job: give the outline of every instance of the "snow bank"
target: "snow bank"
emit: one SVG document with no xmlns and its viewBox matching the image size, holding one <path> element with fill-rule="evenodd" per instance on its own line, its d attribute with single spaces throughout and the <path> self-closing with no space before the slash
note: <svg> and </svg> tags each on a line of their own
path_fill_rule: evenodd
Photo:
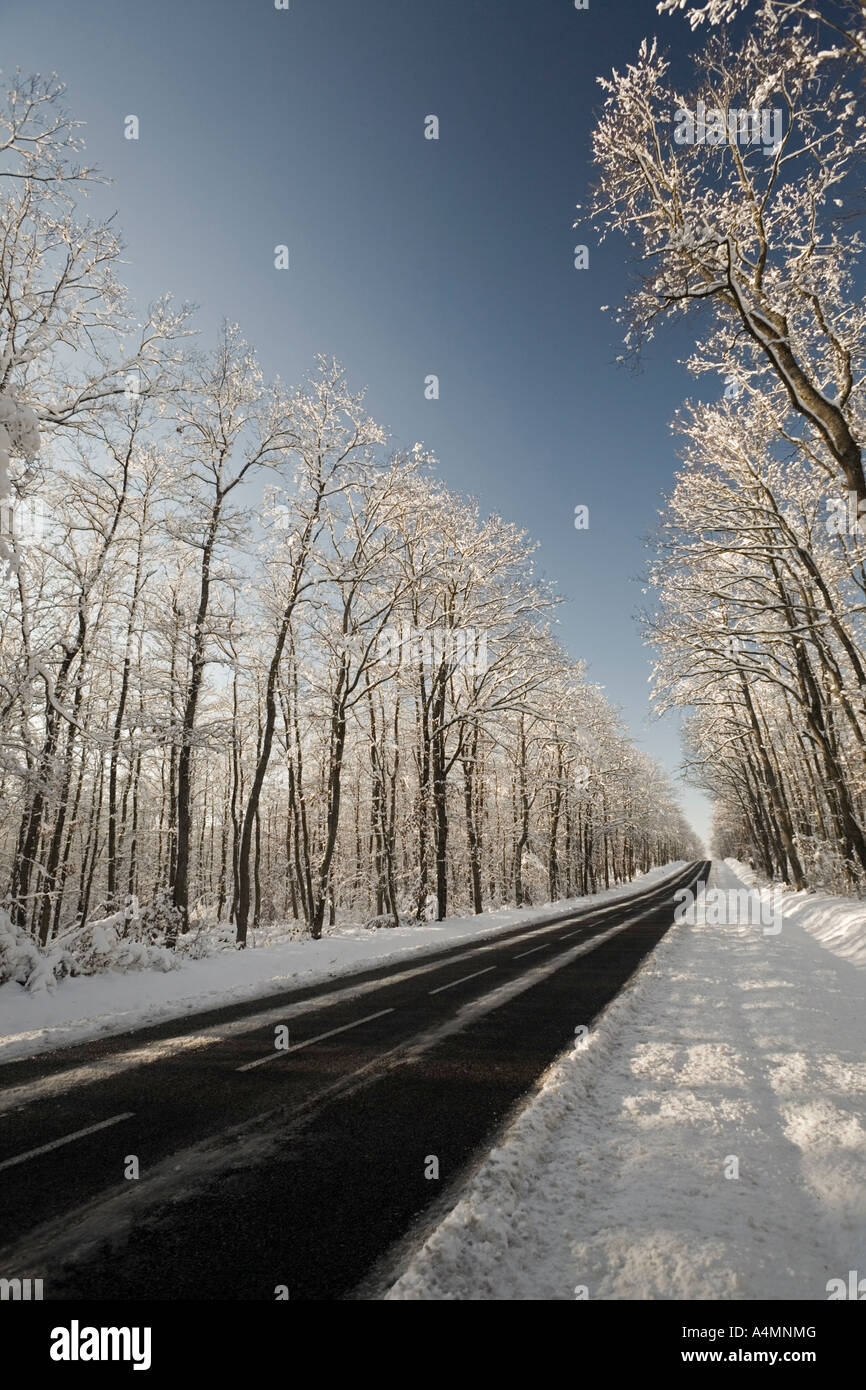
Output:
<svg viewBox="0 0 866 1390">
<path fill-rule="evenodd" d="M 780 893 L 784 916 L 795 921 L 831 952 L 860 967 L 866 967 L 866 903 L 858 899 L 801 892 L 784 891 Z M 743 882 L 760 888 L 762 898 L 767 896 L 768 888 L 759 884 L 755 874 L 748 866 L 730 858 L 724 862 Z"/>
<path fill-rule="evenodd" d="M 106 972 L 88 977 L 65 977 L 50 991 L 27 992 L 14 978 L 0 987 L 0 1017 L 4 1034 L 0 1038 L 0 1061 L 6 1061 L 200 1011 L 362 971 L 378 965 L 449 947 L 465 939 L 478 939 L 570 909 L 608 901 L 645 888 L 684 866 L 676 862 L 595 896 L 567 900 L 530 909 L 503 909 L 472 917 L 372 930 L 357 925 L 330 930 L 319 942 L 305 937 L 286 939 L 292 929 L 286 926 L 283 939 L 274 939 L 273 930 L 259 933 L 260 946 L 240 952 L 230 948 L 200 959 L 175 957 L 176 968 L 166 973 L 162 959 L 155 969 L 138 969 L 133 973 Z"/>
<path fill-rule="evenodd" d="M 860 1118 L 866 1085 L 862 977 L 852 961 L 830 952 L 804 922 L 795 901 L 778 935 L 763 935 L 759 927 L 689 925 L 674 927 L 580 1045 L 551 1068 L 534 1097 L 470 1181 L 458 1203 L 412 1259 L 386 1295 L 390 1300 L 661 1299 L 826 1299 L 828 1279 L 866 1268 L 866 1144 Z M 713 868 L 712 886 L 740 889 L 743 882 L 724 864 Z"/>
<path fill-rule="evenodd" d="M 178 955 L 163 945 L 128 934 L 130 923 L 127 912 L 121 911 L 108 918 L 91 922 L 42 949 L 26 931 L 12 924 L 7 912 L 0 907 L 0 986 L 10 983 L 24 988 L 29 994 L 41 994 L 55 989 L 58 983 L 68 977 L 134 970 L 171 970 L 179 967 Z"/>
</svg>

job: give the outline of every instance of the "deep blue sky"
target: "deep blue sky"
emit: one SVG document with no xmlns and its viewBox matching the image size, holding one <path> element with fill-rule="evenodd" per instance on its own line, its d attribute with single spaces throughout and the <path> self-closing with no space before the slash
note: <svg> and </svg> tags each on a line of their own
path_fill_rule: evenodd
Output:
<svg viewBox="0 0 866 1390">
<path fill-rule="evenodd" d="M 338 356 L 355 386 L 367 385 L 370 410 L 402 445 L 421 440 L 438 455 L 444 480 L 525 527 L 541 543 L 539 566 L 570 600 L 560 611 L 561 639 L 623 712 L 637 740 L 674 773 L 681 756 L 676 721 L 647 722 L 649 657 L 635 623 L 648 534 L 676 464 L 668 420 L 694 385 L 675 361 L 686 340 L 663 334 L 637 376 L 614 365 L 620 346 L 615 324 L 599 307 L 620 302 L 629 272 L 621 242 L 597 248 L 590 231 L 572 231 L 576 204 L 588 201 L 590 131 L 601 93 L 594 78 L 633 59 L 641 37 L 652 32 L 682 55 L 693 40 L 682 18 L 658 18 L 652 0 L 590 0 L 589 11 L 575 11 L 572 0 L 293 0 L 287 12 L 264 0 L 5 0 L 1 7 L 3 68 L 57 73 L 68 86 L 67 103 L 86 124 L 87 155 L 115 180 L 109 195 L 127 244 L 127 282 L 142 301 L 170 292 L 199 304 L 206 336 L 225 317 L 238 321 L 268 372 L 296 382 L 319 351 Z M 707 830 L 707 799 L 684 788 L 683 804 L 700 834 Z M 291 248 L 289 272 L 273 269 L 273 248 L 283 242 Z M 575 532 L 572 513 L 579 502 L 590 506 L 590 530 Z M 590 245 L 590 269 L 573 269 L 575 243 Z M 440 116 L 440 141 L 424 140 L 424 116 Z M 424 377 L 440 376 L 440 400 L 424 400 Z M 128 113 L 141 120 L 138 142 L 123 138 Z"/>
</svg>

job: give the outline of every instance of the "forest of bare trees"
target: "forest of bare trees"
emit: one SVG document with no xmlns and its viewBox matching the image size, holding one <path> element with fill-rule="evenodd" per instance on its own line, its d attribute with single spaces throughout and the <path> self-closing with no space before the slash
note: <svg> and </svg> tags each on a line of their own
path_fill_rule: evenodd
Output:
<svg viewBox="0 0 866 1390">
<path fill-rule="evenodd" d="M 657 601 L 646 627 L 657 652 L 656 695 L 659 707 L 687 709 L 686 750 L 691 777 L 714 797 L 716 852 L 748 860 L 766 877 L 849 892 L 866 888 L 866 665 L 863 435 L 866 418 L 862 244 L 856 221 L 862 216 L 866 135 L 863 64 L 866 48 L 863 5 L 845 0 L 814 7 L 799 0 L 711 0 L 705 5 L 665 0 L 660 11 L 687 10 L 693 30 L 703 37 L 689 91 L 678 91 L 658 45 L 645 43 L 634 65 L 601 83 L 606 97 L 594 138 L 599 176 L 593 209 L 603 231 L 625 233 L 639 257 L 635 286 L 622 312 L 629 352 L 638 351 L 666 319 L 695 316 L 698 331 L 688 365 L 717 398 L 687 403 L 674 424 L 684 460 L 662 518 L 651 578 Z M 747 35 L 732 38 L 727 23 L 746 10 L 752 23 Z M 762 136 L 770 128 L 780 133 L 769 145 Z"/>
<path fill-rule="evenodd" d="M 295 391 L 267 380 L 238 327 L 228 324 L 214 345 L 200 342 L 191 310 L 160 299 L 143 315 L 127 300 L 114 225 L 84 217 L 80 196 L 97 174 L 79 162 L 79 140 L 56 83 L 18 77 L 6 89 L 0 122 L 0 508 L 4 601 L 0 615 L 0 870 L 6 959 L 82 960 L 91 924 L 110 920 L 121 938 L 173 947 L 199 923 L 227 923 L 240 946 L 260 923 L 295 922 L 315 939 L 334 922 L 424 920 L 587 893 L 697 851 L 661 771 L 628 740 L 617 715 L 551 634 L 557 597 L 533 571 L 533 546 L 524 532 L 443 487 L 422 447 L 396 452 L 334 361 L 322 357 Z"/>
</svg>

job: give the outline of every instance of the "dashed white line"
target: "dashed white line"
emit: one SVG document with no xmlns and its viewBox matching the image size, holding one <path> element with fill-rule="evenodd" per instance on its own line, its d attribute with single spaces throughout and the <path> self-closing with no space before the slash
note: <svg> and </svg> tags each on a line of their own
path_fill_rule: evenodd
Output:
<svg viewBox="0 0 866 1390">
<path fill-rule="evenodd" d="M 498 967 L 492 966 L 473 973 L 427 992 L 431 995 L 450 989 L 455 986 L 489 972 Z"/>
<path fill-rule="evenodd" d="M 285 1049 L 275 1050 L 267 1055 L 254 1061 L 235 1068 L 238 1072 L 252 1069 L 273 1060 L 354 1028 L 395 1011 L 393 1007 L 372 1014 L 293 1045 Z"/>
<path fill-rule="evenodd" d="M 546 942 L 528 951 L 520 953 L 512 958 L 516 960 L 523 958 L 523 957 L 536 952 L 547 947 L 550 943 Z"/>
<path fill-rule="evenodd" d="M 0 1170 L 22 1163 L 32 1158 L 54 1150 L 76 1140 L 133 1117 L 134 1112 L 124 1112 L 108 1119 L 75 1132 L 10 1159 L 0 1162 Z"/>
</svg>

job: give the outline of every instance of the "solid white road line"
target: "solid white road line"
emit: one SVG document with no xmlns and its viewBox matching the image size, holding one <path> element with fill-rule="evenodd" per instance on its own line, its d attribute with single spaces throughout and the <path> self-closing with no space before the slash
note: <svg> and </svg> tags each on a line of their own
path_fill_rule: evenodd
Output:
<svg viewBox="0 0 866 1390">
<path fill-rule="evenodd" d="M 32 1158 L 51 1151 L 93 1133 L 116 1124 L 126 1119 L 133 1117 L 134 1112 L 124 1112 L 101 1122 L 72 1133 L 61 1138 L 10 1159 L 0 1162 L 0 1170 L 22 1163 Z"/>
<path fill-rule="evenodd" d="M 275 1050 L 266 1056 L 236 1068 L 237 1071 L 246 1071 L 262 1065 L 270 1061 L 295 1051 L 300 1050 L 318 1042 L 357 1027 L 367 1022 L 394 1012 L 394 1008 L 388 1008 L 321 1034 L 285 1049 Z"/>
<path fill-rule="evenodd" d="M 496 966 L 491 966 L 439 987 L 428 992 L 431 995 L 450 989 L 464 982 L 477 977 L 497 968 Z"/>
</svg>

